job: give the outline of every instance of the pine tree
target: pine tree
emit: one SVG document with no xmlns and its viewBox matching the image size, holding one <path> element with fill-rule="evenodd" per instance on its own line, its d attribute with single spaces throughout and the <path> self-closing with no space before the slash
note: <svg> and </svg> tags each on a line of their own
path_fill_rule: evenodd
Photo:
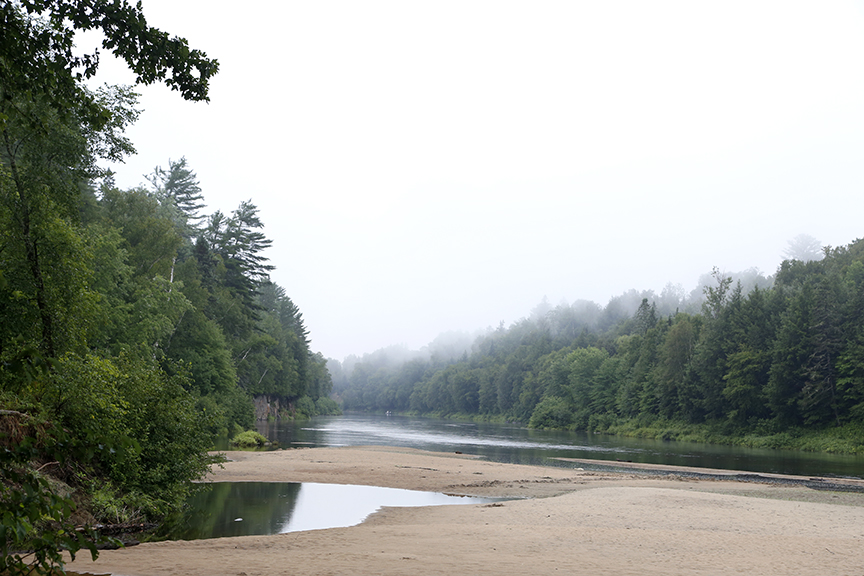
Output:
<svg viewBox="0 0 864 576">
<path fill-rule="evenodd" d="M 198 212 L 204 208 L 202 191 L 195 173 L 187 167 L 187 159 L 183 157 L 177 161 L 169 160 L 169 170 L 157 166 L 152 174 L 146 177 L 153 187 L 153 192 L 163 206 L 167 210 L 184 238 L 191 241 L 201 233 L 201 222 L 205 217 Z"/>
</svg>

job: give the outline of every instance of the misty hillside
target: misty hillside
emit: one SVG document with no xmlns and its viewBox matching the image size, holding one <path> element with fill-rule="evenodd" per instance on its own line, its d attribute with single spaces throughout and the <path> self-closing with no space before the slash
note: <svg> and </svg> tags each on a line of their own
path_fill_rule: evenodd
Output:
<svg viewBox="0 0 864 576">
<path fill-rule="evenodd" d="M 505 419 L 536 427 L 615 432 L 652 429 L 663 437 L 688 437 L 695 430 L 739 437 L 749 434 L 790 443 L 799 430 L 838 429 L 857 437 L 864 417 L 864 241 L 856 241 L 844 247 L 824 249 L 824 259 L 786 259 L 772 278 L 751 269 L 735 275 L 715 271 L 701 279 L 702 287 L 689 293 L 670 285 L 659 294 L 632 290 L 612 299 L 605 307 L 584 301 L 554 306 L 544 301 L 511 327 L 489 328 L 468 346 L 468 334 L 441 353 L 433 346 L 414 352 L 396 346 L 340 364 L 330 360 L 335 392 L 346 410 L 390 411 Z M 845 444 L 837 450 L 852 450 Z"/>
<path fill-rule="evenodd" d="M 658 296 L 653 290 L 631 290 L 610 299 L 605 307 L 588 300 L 577 300 L 571 304 L 563 302 L 555 306 L 551 305 L 545 297 L 528 314 L 512 326 L 528 321 L 535 323 L 542 319 L 552 323 L 548 328 L 557 334 L 571 333 L 571 338 L 575 338 L 574 329 L 578 327 L 578 334 L 584 328 L 592 330 L 602 327 L 608 327 L 632 316 L 646 298 L 655 307 L 656 313 L 664 316 L 673 315 L 679 312 L 698 313 L 705 298 L 705 289 L 715 281 L 711 272 L 700 276 L 698 286 L 688 293 L 681 285 L 667 284 Z M 412 361 L 420 360 L 434 365 L 451 363 L 472 351 L 477 342 L 495 331 L 492 326 L 472 332 L 454 331 L 442 333 L 431 342 L 417 351 L 400 344 L 395 344 L 361 356 L 350 355 L 341 362 L 330 357 L 327 361 L 327 366 L 335 382 L 341 382 L 344 388 L 356 366 L 362 365 L 362 369 L 375 371 L 384 368 L 393 368 Z M 740 283 L 743 291 L 748 292 L 757 287 L 764 289 L 773 287 L 773 276 L 766 276 L 757 269 L 752 268 L 739 272 L 726 274 L 736 285 Z M 504 329 L 503 322 L 497 327 L 498 331 Z"/>
</svg>

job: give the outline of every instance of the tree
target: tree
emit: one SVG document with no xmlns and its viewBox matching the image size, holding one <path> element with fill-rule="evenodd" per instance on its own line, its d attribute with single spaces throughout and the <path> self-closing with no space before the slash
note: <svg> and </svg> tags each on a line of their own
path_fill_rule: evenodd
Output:
<svg viewBox="0 0 864 576">
<path fill-rule="evenodd" d="M 122 133 L 125 126 L 136 119 L 134 94 L 128 89 L 116 88 L 92 93 L 81 81 L 94 75 L 98 67 L 98 53 L 81 56 L 74 54 L 74 35 L 77 30 L 101 29 L 104 34 L 103 46 L 127 62 L 141 84 L 162 81 L 189 100 L 207 100 L 208 80 L 218 69 L 218 63 L 197 50 L 190 50 L 186 41 L 148 26 L 139 4 L 131 6 L 124 0 L 23 0 L 0 4 L 3 33 L 0 37 L 0 129 L 2 133 L 3 197 L 26 261 L 30 279 L 28 290 L 32 295 L 41 329 L 40 348 L 51 357 L 56 354 L 55 314 L 50 301 L 50 281 L 43 256 L 52 249 L 44 231 L 73 222 L 80 182 L 105 174 L 96 168 L 98 158 L 117 160 L 134 150 Z"/>
<path fill-rule="evenodd" d="M 169 160 L 169 170 L 157 166 L 152 174 L 146 177 L 153 187 L 153 192 L 162 205 L 168 212 L 179 232 L 189 242 L 200 233 L 200 221 L 205 217 L 198 212 L 204 208 L 202 192 L 196 174 L 187 167 L 187 161 L 184 157 L 177 161 Z"/>
<path fill-rule="evenodd" d="M 637 334 L 643 335 L 650 329 L 654 327 L 657 323 L 656 304 L 652 303 L 649 307 L 648 302 L 648 298 L 643 298 L 641 303 L 634 317 L 634 329 Z"/>
<path fill-rule="evenodd" d="M 800 234 L 787 242 L 787 248 L 784 249 L 783 256 L 789 260 L 797 260 L 805 263 L 810 261 L 819 260 L 823 257 L 821 242 L 815 238 L 806 234 Z"/>
<path fill-rule="evenodd" d="M 250 201 L 242 201 L 228 221 L 219 245 L 220 251 L 230 259 L 238 262 L 241 272 L 255 284 L 259 284 L 268 280 L 268 275 L 274 266 L 266 264 L 268 258 L 261 253 L 272 245 L 272 240 L 266 238 L 264 234 L 258 230 L 264 227 L 258 216 L 258 208 Z"/>
<path fill-rule="evenodd" d="M 683 314 L 678 314 L 670 328 L 659 350 L 660 358 L 657 377 L 658 410 L 661 415 L 669 418 L 676 416 L 693 417 L 692 402 L 685 393 L 691 374 L 696 344 L 698 340 L 699 325 L 690 316 Z"/>
<path fill-rule="evenodd" d="M 812 346 L 806 366 L 806 382 L 801 391 L 800 403 L 802 414 L 808 424 L 824 423 L 833 419 L 839 426 L 840 422 L 837 388 L 837 360 L 844 343 L 841 318 L 842 310 L 842 293 L 839 276 L 835 274 L 828 274 L 815 286 L 811 312 L 811 323 L 808 335 Z"/>
<path fill-rule="evenodd" d="M 590 406 L 596 395 L 594 391 L 595 385 L 595 374 L 602 364 L 608 357 L 608 353 L 604 350 L 593 348 L 580 348 L 568 355 L 565 361 L 567 365 L 568 379 L 567 393 L 564 397 L 572 408 L 576 426 L 580 429 L 586 429 L 591 410 Z"/>
<path fill-rule="evenodd" d="M 0 241 L 0 249 L 9 263 L 11 289 L 27 295 L 28 303 L 21 312 L 39 332 L 36 343 L 46 355 L 53 357 L 63 350 L 70 334 L 70 316 L 64 312 L 77 307 L 83 287 L 81 272 L 88 268 L 82 261 L 78 211 L 82 183 L 101 174 L 95 166 L 97 158 L 118 158 L 132 149 L 121 133 L 127 122 L 134 120 L 137 114 L 128 110 L 110 122 L 89 122 L 84 115 L 64 118 L 43 102 L 5 92 L 7 99 L 0 101 L 0 113 L 4 120 L 0 135 L 0 221 L 7 232 Z M 92 97 L 106 115 L 135 101 L 130 93 L 122 91 L 105 91 Z M 33 129 L 33 115 L 39 118 L 38 128 Z M 118 98 L 109 103 L 111 96 Z"/>
<path fill-rule="evenodd" d="M 813 291 L 806 283 L 790 300 L 788 305 L 781 316 L 781 321 L 772 351 L 772 360 L 768 382 L 765 388 L 768 404 L 777 422 L 784 426 L 800 424 L 800 411 L 798 403 L 800 393 L 806 382 L 807 365 L 812 352 L 810 329 L 812 323 Z"/>
<path fill-rule="evenodd" d="M 183 240 L 176 230 L 171 219 L 160 213 L 158 201 L 143 189 L 135 189 L 124 192 L 106 187 L 103 191 L 100 203 L 109 222 L 119 230 L 126 242 L 125 248 L 135 277 L 153 278 L 157 275 L 170 280 L 173 264 Z"/>
<path fill-rule="evenodd" d="M 746 423 L 749 416 L 759 416 L 764 409 L 763 389 L 767 379 L 767 370 L 770 358 L 769 354 L 763 351 L 754 349 L 746 344 L 741 343 L 739 350 L 729 355 L 726 363 L 727 369 L 723 379 L 726 383 L 722 392 L 731 407 L 728 413 L 730 419 L 740 423 Z"/>
<path fill-rule="evenodd" d="M 209 79 L 218 72 L 218 61 L 207 58 L 205 53 L 189 47 L 185 39 L 169 35 L 148 25 L 140 3 L 132 5 L 125 0 L 21 0 L 0 4 L 0 20 L 3 33 L 0 37 L 0 98 L 5 103 L 29 95 L 62 115 L 82 109 L 92 123 L 101 117 L 103 123 L 112 121 L 80 82 L 95 75 L 99 62 L 99 53 L 76 55 L 74 41 L 75 31 L 100 30 L 105 34 L 101 46 L 125 61 L 136 76 L 136 82 L 144 84 L 163 82 L 171 89 L 179 91 L 184 99 L 192 101 L 208 101 Z M 35 122 L 42 116 L 33 109 L 26 115 Z M 0 114 L 0 130 L 4 129 L 6 118 L 4 109 Z"/>
<path fill-rule="evenodd" d="M 258 208 L 250 201 L 245 201 L 228 217 L 218 211 L 211 215 L 202 235 L 203 243 L 199 243 L 199 252 L 206 248 L 220 257 L 225 268 L 223 286 L 241 301 L 244 312 L 250 320 L 256 320 L 259 307 L 255 299 L 261 287 L 269 281 L 269 272 L 274 266 L 265 263 L 269 260 L 261 253 L 271 246 L 272 242 L 260 230 L 264 226 L 258 217 Z"/>
<path fill-rule="evenodd" d="M 542 429 L 547 428 L 567 428 L 572 422 L 573 418 L 572 407 L 567 401 L 559 397 L 553 396 L 546 396 L 536 407 L 531 416 L 529 422 L 529 427 Z"/>
<path fill-rule="evenodd" d="M 99 53 L 79 56 L 74 53 L 75 31 L 99 29 L 104 33 L 103 47 L 126 61 L 141 83 L 163 82 L 189 100 L 207 100 L 208 80 L 218 69 L 218 63 L 197 50 L 190 50 L 186 42 L 147 25 L 139 3 L 133 6 L 125 0 L 19 0 L 0 2 L 0 226 L 4 231 L 0 241 L 6 287 L 0 287 L 0 317 L 13 320 L 0 333 L 0 390 L 25 411 L 43 410 L 45 419 L 57 421 L 57 435 L 68 433 L 86 456 L 122 440 L 132 429 L 94 430 L 63 410 L 64 403 L 40 404 L 49 387 L 68 401 L 84 400 L 71 394 L 74 384 L 96 384 L 94 365 L 102 365 L 109 374 L 110 362 L 85 356 L 87 337 L 95 320 L 97 294 L 89 285 L 95 271 L 80 218 L 81 198 L 94 179 L 110 175 L 96 166 L 99 159 L 119 160 L 134 150 L 122 130 L 137 118 L 135 94 L 127 87 L 90 91 L 82 82 L 96 73 Z M 28 470 L 29 462 L 39 457 L 54 460 L 57 451 L 46 444 L 25 450 L 25 439 L 7 436 L 3 430 L 3 455 L 16 454 L 13 463 L 0 465 L 0 510 L 4 519 L 0 528 L 0 570 L 4 573 L 41 573 L 63 563 L 60 551 L 64 546 L 73 554 L 88 543 L 65 525 L 71 510 L 67 499 L 50 494 L 45 480 Z M 151 458 L 140 452 L 142 489 L 168 493 L 202 474 L 212 460 L 207 456 L 208 438 L 200 433 L 201 421 L 179 383 L 152 370 L 152 391 L 136 385 L 128 391 L 142 393 L 139 414 Z M 81 368 L 76 381 L 63 375 L 59 370 L 73 365 Z M 28 378 L 36 361 L 46 369 L 39 379 Z M 32 564 L 18 553 L 23 545 L 36 553 Z M 143 363 L 138 361 L 127 366 L 126 373 Z M 92 395 L 93 402 L 103 402 L 98 393 Z"/>
<path fill-rule="evenodd" d="M 713 319 L 718 319 L 729 294 L 729 290 L 733 280 L 730 276 L 726 276 L 715 266 L 712 270 L 711 276 L 715 279 L 716 286 L 705 286 L 703 290 L 705 301 L 703 304 L 703 314 L 707 317 Z"/>
<path fill-rule="evenodd" d="M 845 272 L 845 286 L 849 296 L 842 315 L 846 318 L 846 336 L 842 353 L 837 359 L 838 383 L 838 394 L 847 418 L 864 422 L 864 262 L 859 260 L 852 263 Z"/>
</svg>

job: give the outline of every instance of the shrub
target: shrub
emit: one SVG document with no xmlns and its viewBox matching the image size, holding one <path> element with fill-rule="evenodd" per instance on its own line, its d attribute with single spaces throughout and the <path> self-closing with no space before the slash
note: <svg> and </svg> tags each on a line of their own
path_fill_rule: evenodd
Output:
<svg viewBox="0 0 864 576">
<path fill-rule="evenodd" d="M 266 437 L 265 437 L 256 431 L 252 430 L 247 430 L 236 435 L 230 440 L 229 444 L 233 446 L 244 447 L 260 447 L 269 443 Z"/>
<path fill-rule="evenodd" d="M 573 414 L 568 404 L 564 399 L 554 396 L 547 396 L 537 405 L 533 412 L 529 421 L 529 427 L 545 429 L 554 428 L 566 428 L 573 422 Z"/>
<path fill-rule="evenodd" d="M 210 416 L 196 408 L 196 399 L 182 386 L 186 381 L 182 375 L 167 376 L 159 367 L 144 360 L 121 357 L 116 361 L 123 376 L 118 386 L 128 404 L 128 412 L 125 421 L 130 438 L 139 446 L 135 452 L 125 451 L 126 457 L 118 459 L 110 473 L 120 489 L 135 492 L 154 498 L 156 509 L 147 511 L 151 515 L 166 514 L 181 506 L 192 489 L 191 481 L 201 479 L 220 458 L 207 454 L 212 442 L 210 431 Z"/>
<path fill-rule="evenodd" d="M 78 530 L 70 519 L 76 505 L 69 495 L 62 493 L 41 474 L 31 468 L 31 462 L 46 459 L 56 460 L 55 464 L 63 466 L 67 456 L 76 456 L 67 453 L 68 437 L 65 431 L 49 422 L 15 410 L 0 410 L 0 574 L 52 574 L 63 569 L 64 561 L 62 550 L 67 550 L 73 560 L 78 550 L 87 549 L 94 561 L 98 555 L 97 545 L 101 543 L 119 543 L 113 539 L 100 539 L 91 529 Z"/>
<path fill-rule="evenodd" d="M 317 413 L 315 402 L 308 396 L 304 396 L 295 401 L 294 405 L 295 413 L 295 418 L 309 418 L 318 414 Z"/>
<path fill-rule="evenodd" d="M 320 397 L 315 402 L 316 411 L 318 415 L 341 415 L 342 412 L 337 402 L 328 397 Z"/>
</svg>

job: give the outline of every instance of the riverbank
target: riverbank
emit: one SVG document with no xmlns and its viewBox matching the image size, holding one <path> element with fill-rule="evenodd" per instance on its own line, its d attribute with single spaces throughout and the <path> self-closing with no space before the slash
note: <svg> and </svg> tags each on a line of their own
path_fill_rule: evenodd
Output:
<svg viewBox="0 0 864 576">
<path fill-rule="evenodd" d="M 864 455 L 864 427 L 859 423 L 849 423 L 817 429 L 791 427 L 779 432 L 757 428 L 732 425 L 728 422 L 692 423 L 658 417 L 642 417 L 632 418 L 599 418 L 586 428 L 566 427 L 548 429 L 555 430 L 579 431 L 630 438 L 686 442 L 778 450 L 795 450 L 836 454 Z M 475 422 L 507 423 L 508 419 L 502 415 L 485 415 L 434 412 L 426 414 L 408 413 L 412 416 Z"/>
<path fill-rule="evenodd" d="M 695 424 L 661 418 L 636 418 L 619 421 L 611 421 L 593 428 L 594 433 L 616 435 L 628 437 L 722 445 L 787 450 L 796 450 L 837 454 L 864 454 L 864 428 L 858 423 L 848 423 L 841 426 L 831 426 L 819 429 L 796 428 L 792 427 L 779 432 L 753 428 L 732 426 L 727 422 L 722 422 Z"/>
<path fill-rule="evenodd" d="M 124 550 L 103 551 L 96 564 L 81 556 L 68 569 L 97 574 L 149 575 L 358 574 L 455 574 L 537 575 L 558 572 L 576 574 L 724 574 L 738 571 L 761 574 L 801 574 L 852 573 L 864 564 L 864 493 L 820 491 L 793 484 L 688 479 L 684 474 L 663 475 L 589 470 L 574 461 L 566 467 L 542 467 L 495 463 L 458 453 L 432 453 L 404 448 L 351 447 L 302 449 L 260 453 L 228 452 L 229 461 L 211 475 L 213 481 L 289 481 L 373 485 L 471 495 L 520 498 L 509 502 L 481 505 L 383 509 L 358 526 L 278 535 L 145 544 Z"/>
</svg>

